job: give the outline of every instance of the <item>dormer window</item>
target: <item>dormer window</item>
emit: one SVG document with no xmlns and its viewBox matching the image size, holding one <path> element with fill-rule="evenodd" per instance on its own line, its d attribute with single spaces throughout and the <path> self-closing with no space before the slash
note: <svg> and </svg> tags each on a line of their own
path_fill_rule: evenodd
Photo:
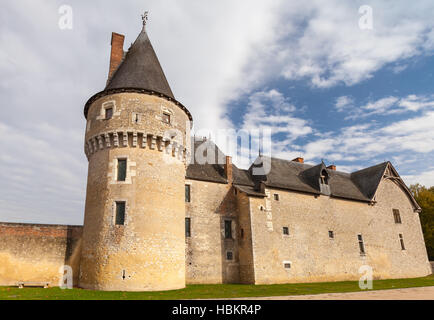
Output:
<svg viewBox="0 0 434 320">
<path fill-rule="evenodd" d="M 323 170 L 321 173 L 320 177 L 321 183 L 322 184 L 328 185 L 328 178 L 329 180 L 328 174 L 326 170 Z"/>
</svg>

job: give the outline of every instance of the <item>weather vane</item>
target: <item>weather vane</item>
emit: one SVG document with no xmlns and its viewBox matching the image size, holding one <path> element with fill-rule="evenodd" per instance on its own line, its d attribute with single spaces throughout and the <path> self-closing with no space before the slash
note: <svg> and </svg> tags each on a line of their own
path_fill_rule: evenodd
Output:
<svg viewBox="0 0 434 320">
<path fill-rule="evenodd" d="M 146 12 L 142 15 L 143 27 L 147 26 L 145 25 L 147 24 L 149 11 L 144 11 Z"/>
</svg>

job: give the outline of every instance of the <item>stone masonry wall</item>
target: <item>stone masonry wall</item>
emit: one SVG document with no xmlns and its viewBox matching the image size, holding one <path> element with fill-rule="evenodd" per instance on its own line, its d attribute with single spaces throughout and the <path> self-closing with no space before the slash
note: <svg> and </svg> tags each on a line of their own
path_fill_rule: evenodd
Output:
<svg viewBox="0 0 434 320">
<path fill-rule="evenodd" d="M 49 282 L 51 286 L 58 286 L 59 281 L 62 277 L 58 269 L 65 265 L 71 266 L 74 273 L 74 285 L 76 285 L 78 280 L 79 262 L 80 258 L 82 226 L 76 226 L 40 225 L 30 224 L 0 223 L 0 285 L 5 286 L 16 285 L 18 281 L 33 282 Z"/>
<path fill-rule="evenodd" d="M 186 280 L 188 284 L 239 283 L 238 232 L 238 216 L 235 197 L 233 188 L 227 184 L 222 184 L 192 180 L 185 180 L 191 187 L 191 202 L 186 204 L 186 217 L 191 218 L 191 237 L 186 239 Z M 232 220 L 232 239 L 225 239 L 224 230 L 224 220 Z M 233 260 L 230 261 L 226 259 L 228 250 L 233 253 Z"/>
<path fill-rule="evenodd" d="M 190 130 L 187 114 L 172 102 L 152 95 L 131 93 L 121 93 L 101 98 L 93 103 L 89 110 L 85 149 L 89 160 L 89 167 L 83 235 L 83 246 L 80 273 L 80 286 L 89 289 L 107 290 L 146 291 L 178 289 L 185 287 L 185 235 L 184 231 L 185 211 L 184 193 L 185 175 L 185 157 L 187 146 L 186 132 Z M 115 201 L 126 201 L 125 225 L 115 225 Z M 127 175 L 125 181 L 117 181 L 117 159 L 127 159 Z M 113 118 L 106 120 L 104 116 L 105 107 L 113 108 Z M 163 121 L 163 113 L 170 114 L 171 122 L 167 123 Z"/>
<path fill-rule="evenodd" d="M 382 180 L 377 195 L 377 204 L 373 206 L 366 203 L 350 201 L 322 196 L 316 198 L 310 195 L 280 190 L 268 189 L 269 199 L 250 198 L 255 280 L 255 284 L 356 280 L 360 278 L 359 269 L 363 264 L 373 267 L 374 279 L 421 277 L 430 274 L 430 270 L 418 215 L 413 209 L 406 195 L 397 184 L 389 180 Z M 395 224 L 392 209 L 399 209 L 403 224 Z M 366 255 L 360 253 L 358 239 L 360 233 L 363 237 Z M 399 234 L 403 234 L 406 250 L 401 250 Z M 289 235 L 283 235 L 283 227 L 289 227 Z M 279 202 L 274 199 L 274 193 L 279 194 Z M 329 238 L 329 231 L 333 231 L 334 239 Z M 289 263 L 291 267 L 285 268 L 284 263 Z"/>
</svg>

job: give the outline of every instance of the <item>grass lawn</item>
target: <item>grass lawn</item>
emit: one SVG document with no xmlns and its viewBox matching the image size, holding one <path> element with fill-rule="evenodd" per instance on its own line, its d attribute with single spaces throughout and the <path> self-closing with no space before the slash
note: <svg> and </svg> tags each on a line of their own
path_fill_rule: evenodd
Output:
<svg viewBox="0 0 434 320">
<path fill-rule="evenodd" d="M 64 290 L 57 288 L 44 289 L 36 288 L 27 288 L 21 289 L 10 287 L 0 287 L 0 300 L 166 300 L 189 299 L 202 299 L 225 298 L 278 296 L 312 294 L 361 291 L 356 281 L 348 281 L 346 282 L 312 283 L 294 284 L 264 285 L 239 285 L 233 284 L 211 285 L 188 285 L 187 288 L 180 290 L 160 292 L 112 292 L 92 291 L 80 289 Z M 409 279 L 381 280 L 376 280 L 373 284 L 374 290 L 378 290 L 404 288 L 428 286 L 434 286 L 434 274 L 426 277 Z"/>
</svg>

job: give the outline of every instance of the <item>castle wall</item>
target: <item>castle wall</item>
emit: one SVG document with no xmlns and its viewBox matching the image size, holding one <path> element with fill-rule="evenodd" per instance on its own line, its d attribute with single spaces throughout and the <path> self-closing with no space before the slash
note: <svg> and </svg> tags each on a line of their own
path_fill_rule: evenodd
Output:
<svg viewBox="0 0 434 320">
<path fill-rule="evenodd" d="M 67 226 L 26 224 L 0 223 L 0 286 L 7 286 L 16 285 L 19 281 L 30 282 L 49 282 L 51 286 L 58 286 L 62 275 L 59 270 L 62 266 L 67 265 L 71 266 L 73 271 L 74 285 L 78 283 L 82 228 L 81 226 Z"/>
<path fill-rule="evenodd" d="M 373 267 L 374 279 L 421 277 L 430 274 L 430 270 L 418 215 L 413 209 L 405 193 L 391 180 L 382 180 L 377 195 L 378 203 L 374 206 L 364 203 L 321 196 L 317 198 L 310 195 L 280 190 L 267 190 L 269 197 L 265 199 L 250 197 L 255 280 L 255 284 L 356 280 L 360 279 L 359 269 L 363 264 Z M 392 209 L 400 209 L 402 225 L 395 224 Z M 360 255 L 358 233 L 363 236 L 366 254 Z M 403 234 L 406 250 L 401 250 L 399 233 Z M 283 235 L 283 227 L 289 227 L 289 236 Z M 334 231 L 334 239 L 329 238 L 328 231 Z M 279 194 L 280 201 L 274 200 L 274 193 Z M 284 268 L 284 263 L 291 263 L 290 269 Z"/>
<path fill-rule="evenodd" d="M 89 158 L 89 167 L 83 236 L 83 246 L 80 273 L 80 286 L 88 289 L 107 290 L 148 291 L 177 289 L 185 287 L 185 204 L 184 200 L 185 168 L 185 149 L 178 146 L 186 146 L 185 132 L 189 132 L 188 118 L 184 111 L 173 103 L 158 97 L 144 94 L 128 93 L 120 93 L 100 98 L 89 108 L 86 138 L 86 151 Z M 126 201 L 125 225 L 117 225 L 115 221 L 116 201 Z M 117 159 L 127 159 L 127 173 L 125 181 L 117 181 Z M 103 116 L 103 110 L 106 105 L 113 107 L 113 118 L 105 120 Z M 164 123 L 162 117 L 163 112 L 168 112 L 171 116 L 171 124 Z M 167 137 L 168 132 L 177 133 Z"/>
<path fill-rule="evenodd" d="M 239 270 L 240 276 L 240 282 L 246 284 L 255 284 L 254 265 L 254 260 L 252 242 L 251 214 L 251 210 L 249 198 L 245 193 L 238 192 L 237 197 L 237 206 L 239 211 L 239 215 L 238 219 L 239 223 L 239 254 L 240 266 Z"/>
<path fill-rule="evenodd" d="M 235 196 L 231 185 L 192 180 L 186 180 L 186 183 L 191 185 L 191 202 L 186 204 L 186 217 L 191 218 L 191 237 L 186 239 L 186 280 L 188 284 L 205 284 L 228 283 L 235 283 L 239 282 L 238 232 L 238 216 Z M 232 239 L 225 239 L 224 228 L 224 224 L 227 219 L 232 221 Z M 228 251 L 233 252 L 233 261 L 228 261 L 226 257 Z"/>
</svg>

